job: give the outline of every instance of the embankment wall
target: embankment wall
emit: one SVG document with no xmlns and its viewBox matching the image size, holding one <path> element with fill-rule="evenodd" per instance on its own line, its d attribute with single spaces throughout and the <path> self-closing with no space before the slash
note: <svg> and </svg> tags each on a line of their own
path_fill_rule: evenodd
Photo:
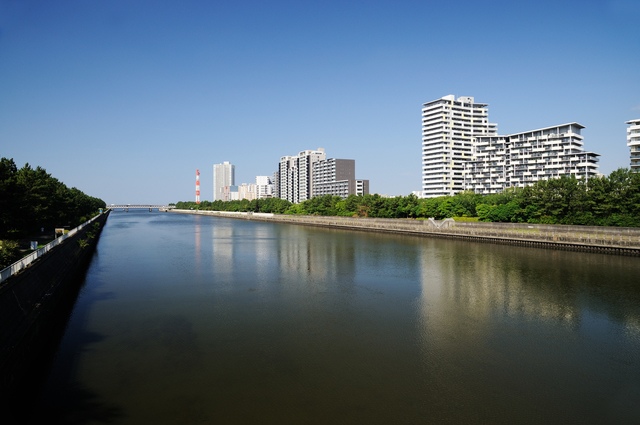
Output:
<svg viewBox="0 0 640 425">
<path fill-rule="evenodd" d="M 486 242 L 534 246 L 627 255 L 640 255 L 640 228 L 602 227 L 592 226 L 540 225 L 536 224 L 520 223 L 457 222 L 450 219 L 439 221 L 433 220 L 391 219 L 351 217 L 303 216 L 256 213 L 239 213 L 214 211 L 172 210 L 173 213 L 205 215 L 250 220 L 276 222 L 305 225 L 419 235 L 424 236 L 465 239 Z"/>
<path fill-rule="evenodd" d="M 48 341 L 50 324 L 47 320 L 54 315 L 58 306 L 79 289 L 77 276 L 83 271 L 90 260 L 109 212 L 93 220 L 100 225 L 96 230 L 92 224 L 83 228 L 27 267 L 4 281 L 0 287 L 0 398 L 4 395 L 31 365 L 40 348 Z M 95 236 L 89 238 L 89 232 Z"/>
</svg>

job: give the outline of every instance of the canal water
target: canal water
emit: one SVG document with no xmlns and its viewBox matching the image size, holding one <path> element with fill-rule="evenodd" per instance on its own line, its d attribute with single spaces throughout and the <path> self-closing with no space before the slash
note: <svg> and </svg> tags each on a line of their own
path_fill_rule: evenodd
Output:
<svg viewBox="0 0 640 425">
<path fill-rule="evenodd" d="M 375 233 L 359 232 L 201 216 L 142 211 L 114 212 L 110 215 L 37 403 L 30 408 L 30 419 L 48 423 L 185 424 L 640 424 L 640 262 L 637 258 Z"/>
</svg>

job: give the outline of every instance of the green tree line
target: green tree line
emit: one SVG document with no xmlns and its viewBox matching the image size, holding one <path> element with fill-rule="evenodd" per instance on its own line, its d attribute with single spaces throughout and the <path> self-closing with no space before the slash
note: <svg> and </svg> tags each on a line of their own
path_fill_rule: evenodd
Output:
<svg viewBox="0 0 640 425">
<path fill-rule="evenodd" d="M 19 169 L 13 160 L 2 157 L 0 161 L 0 237 L 3 241 L 0 250 L 0 258 L 1 266 L 5 268 L 7 262 L 14 258 L 17 244 L 14 240 L 40 232 L 40 228 L 51 229 L 57 226 L 69 226 L 73 227 L 87 220 L 101 208 L 105 208 L 106 204 L 100 199 L 89 196 L 76 188 L 70 188 L 49 174 L 41 167 L 33 168 L 28 164 Z"/>
<path fill-rule="evenodd" d="M 622 168 L 612 172 L 609 176 L 595 177 L 586 180 L 570 177 L 541 181 L 524 188 L 510 188 L 499 194 L 483 195 L 468 191 L 451 196 L 423 199 L 410 195 L 405 197 L 385 198 L 377 194 L 360 196 L 351 195 L 345 199 L 329 195 L 313 198 L 297 205 L 278 198 L 249 201 L 211 202 L 205 201 L 200 204 L 193 202 L 177 202 L 176 208 L 227 211 L 269 212 L 283 214 L 351 216 L 391 218 L 432 218 L 439 219 L 461 217 L 475 218 L 480 221 L 611 226 L 640 227 L 640 173 L 634 173 L 627 169 Z"/>
</svg>

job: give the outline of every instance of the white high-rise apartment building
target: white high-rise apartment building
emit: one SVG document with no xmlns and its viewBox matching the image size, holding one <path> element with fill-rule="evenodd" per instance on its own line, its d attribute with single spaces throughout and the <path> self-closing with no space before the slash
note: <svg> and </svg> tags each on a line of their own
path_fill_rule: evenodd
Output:
<svg viewBox="0 0 640 425">
<path fill-rule="evenodd" d="M 464 178 L 465 162 L 471 158 L 472 153 L 473 139 L 477 137 L 494 135 L 497 131 L 497 125 L 488 122 L 488 113 L 487 104 L 475 103 L 473 97 L 460 97 L 456 100 L 454 95 L 449 95 L 424 104 L 422 111 L 422 190 L 423 197 L 434 197 L 448 195 L 464 190 Z"/>
<path fill-rule="evenodd" d="M 509 187 L 523 187 L 539 181 L 573 175 L 578 178 L 589 178 L 598 175 L 598 154 L 584 151 L 581 130 L 585 127 L 575 122 L 556 126 L 503 136 L 493 135 L 474 138 L 473 158 L 466 163 L 464 189 L 483 194 L 493 194 L 498 193 Z"/>
<path fill-rule="evenodd" d="M 270 176 L 256 176 L 256 198 L 261 199 L 273 197 L 274 187 L 271 180 Z"/>
<path fill-rule="evenodd" d="M 626 122 L 629 126 L 627 129 L 627 146 L 629 146 L 631 151 L 630 154 L 630 160 L 631 170 L 634 171 L 640 172 L 640 119 L 635 120 L 631 120 Z"/>
<path fill-rule="evenodd" d="M 293 203 L 299 203 L 311 198 L 312 194 L 313 163 L 326 159 L 323 147 L 315 151 L 311 150 L 302 151 L 296 156 L 287 156 L 281 157 L 279 168 L 279 174 L 280 184 L 278 185 L 279 193 L 279 197 Z"/>
<path fill-rule="evenodd" d="M 213 201 L 225 199 L 224 194 L 224 188 L 226 187 L 235 185 L 235 166 L 226 161 L 221 164 L 213 164 L 213 184 L 214 190 L 213 197 Z"/>
</svg>

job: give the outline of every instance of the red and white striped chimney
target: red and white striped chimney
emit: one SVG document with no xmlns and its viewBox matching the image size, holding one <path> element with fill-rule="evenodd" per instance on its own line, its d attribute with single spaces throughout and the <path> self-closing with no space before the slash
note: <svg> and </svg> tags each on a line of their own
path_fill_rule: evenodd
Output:
<svg viewBox="0 0 640 425">
<path fill-rule="evenodd" d="M 197 169 L 196 180 L 196 201 L 195 199 L 196 204 L 199 204 L 200 202 L 200 190 L 199 173 L 199 169 Z"/>
</svg>

